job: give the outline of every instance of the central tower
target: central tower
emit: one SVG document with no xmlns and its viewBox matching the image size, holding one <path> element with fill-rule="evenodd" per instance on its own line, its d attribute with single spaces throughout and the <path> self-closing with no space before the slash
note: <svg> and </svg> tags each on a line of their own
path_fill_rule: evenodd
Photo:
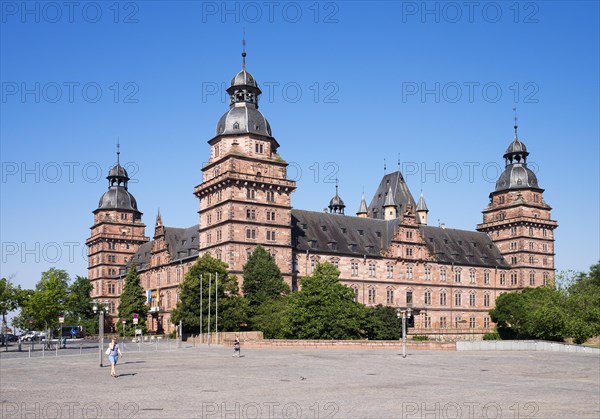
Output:
<svg viewBox="0 0 600 419">
<path fill-rule="evenodd" d="M 229 264 L 229 271 L 241 278 L 243 265 L 258 244 L 266 248 L 274 258 L 287 282 L 291 285 L 292 255 L 291 230 L 291 194 L 296 188 L 295 182 L 287 179 L 287 163 L 276 153 L 279 145 L 272 135 L 271 128 L 267 120 L 258 109 L 258 101 L 261 91 L 255 79 L 246 69 L 245 50 L 242 54 L 242 70 L 233 77 L 227 92 L 230 97 L 229 110 L 218 120 L 215 137 L 208 141 L 211 148 L 210 158 L 202 169 L 202 183 L 194 188 L 194 193 L 200 200 L 199 248 L 200 254 L 207 253 Z"/>
</svg>

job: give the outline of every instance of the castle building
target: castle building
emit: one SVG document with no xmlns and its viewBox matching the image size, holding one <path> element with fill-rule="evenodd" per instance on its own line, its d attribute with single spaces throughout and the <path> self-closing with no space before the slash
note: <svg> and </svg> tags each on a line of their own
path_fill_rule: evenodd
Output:
<svg viewBox="0 0 600 419">
<path fill-rule="evenodd" d="M 325 212 L 292 209 L 291 197 L 296 188 L 295 182 L 287 178 L 287 163 L 278 152 L 280 145 L 273 135 L 270 124 L 259 110 L 260 87 L 247 70 L 243 51 L 242 70 L 231 79 L 229 109 L 218 121 L 215 136 L 209 140 L 210 156 L 202 171 L 202 182 L 192 191 L 199 200 L 199 224 L 183 228 L 165 227 L 159 210 L 151 240 L 144 235 L 144 225 L 135 200 L 127 188 L 128 175 L 118 162 L 109 173 L 109 189 L 102 197 L 95 211 L 91 237 L 86 241 L 89 248 L 89 278 L 93 285 L 92 297 L 108 304 L 113 327 L 117 322 L 117 308 L 126 266 L 134 262 L 148 296 L 148 328 L 158 334 L 173 331 L 169 316 L 177 303 L 179 284 L 198 256 L 207 253 L 227 263 L 230 273 L 237 275 L 241 287 L 243 265 L 259 243 L 270 252 L 292 289 L 298 289 L 298 278 L 312 274 L 317 263 L 330 262 L 339 269 L 341 282 L 353 289 L 355 300 L 368 306 L 381 305 L 413 309 L 415 313 L 415 332 L 436 337 L 480 336 L 494 328 L 488 313 L 501 293 L 548 284 L 554 276 L 554 230 L 558 223 L 553 220 L 535 175 L 527 166 L 528 150 L 518 137 L 516 123 L 514 138 L 503 156 L 506 164 L 475 232 L 428 225 L 428 209 L 422 194 L 416 203 L 400 171 L 384 175 L 368 206 L 363 193 L 356 216 L 347 215 L 338 187 Z"/>
</svg>

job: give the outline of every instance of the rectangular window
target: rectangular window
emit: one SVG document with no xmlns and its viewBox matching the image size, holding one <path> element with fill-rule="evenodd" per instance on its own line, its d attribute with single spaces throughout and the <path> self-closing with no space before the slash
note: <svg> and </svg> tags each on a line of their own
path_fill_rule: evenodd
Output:
<svg viewBox="0 0 600 419">
<path fill-rule="evenodd" d="M 446 306 L 447 302 L 447 295 L 445 291 L 442 291 L 440 294 L 440 305 L 442 306 Z"/>
<path fill-rule="evenodd" d="M 489 329 L 490 327 L 490 318 L 488 317 L 484 317 L 483 322 L 483 326 L 485 329 Z"/>
<path fill-rule="evenodd" d="M 358 276 L 358 262 L 351 262 L 351 275 L 354 276 Z"/>
<path fill-rule="evenodd" d="M 431 271 L 431 267 L 427 266 L 424 271 L 425 275 L 425 280 L 431 280 L 432 278 Z"/>
<path fill-rule="evenodd" d="M 485 271 L 484 274 L 484 283 L 485 285 L 489 285 L 490 281 L 490 273 L 487 271 Z"/>
<path fill-rule="evenodd" d="M 424 295 L 424 304 L 427 305 L 431 305 L 431 291 L 427 290 Z"/>
<path fill-rule="evenodd" d="M 441 316 L 443 317 L 440 317 L 440 328 L 446 328 L 447 326 L 447 320 L 445 316 Z"/>
<path fill-rule="evenodd" d="M 483 301 L 483 303 L 485 307 L 489 307 L 490 305 L 490 295 L 488 294 L 484 294 Z"/>
<path fill-rule="evenodd" d="M 471 307 L 475 307 L 476 305 L 476 294 L 474 293 L 470 293 L 469 296 L 469 304 Z"/>
<path fill-rule="evenodd" d="M 476 318 L 473 316 L 471 316 L 469 320 L 469 327 L 472 329 L 476 328 Z"/>
<path fill-rule="evenodd" d="M 386 294 L 386 301 L 388 305 L 394 304 L 394 293 L 393 289 L 388 288 Z"/>
<path fill-rule="evenodd" d="M 270 241 L 275 241 L 275 231 L 267 231 L 267 240 Z"/>
<path fill-rule="evenodd" d="M 535 273 L 531 272 L 533 273 L 530 273 L 530 286 L 535 286 Z"/>
<path fill-rule="evenodd" d="M 256 218 L 256 213 L 254 209 L 247 209 L 246 212 L 246 218 L 251 220 L 255 220 Z"/>
<path fill-rule="evenodd" d="M 266 200 L 269 202 L 274 202 L 275 200 L 275 193 L 272 191 L 267 191 L 266 194 Z"/>
<path fill-rule="evenodd" d="M 375 263 L 369 263 L 368 269 L 368 273 L 369 277 L 375 277 L 376 273 Z"/>
<path fill-rule="evenodd" d="M 444 283 L 447 279 L 446 274 L 446 269 L 441 269 L 440 272 L 440 281 L 444 281 Z"/>
<path fill-rule="evenodd" d="M 413 295 L 412 291 L 407 291 L 406 294 L 406 302 L 407 306 L 411 306 L 413 303 Z"/>
<path fill-rule="evenodd" d="M 462 302 L 462 294 L 457 292 L 456 294 L 455 292 L 455 306 L 460 306 Z"/>
<path fill-rule="evenodd" d="M 459 328 L 461 323 L 462 323 L 462 320 L 460 316 L 456 316 L 455 318 L 455 322 L 454 327 L 458 329 Z"/>
<path fill-rule="evenodd" d="M 461 281 L 461 270 L 459 269 L 457 269 L 454 271 L 454 275 L 455 283 L 460 283 Z"/>
<path fill-rule="evenodd" d="M 392 265 L 388 265 L 387 268 L 386 273 L 387 271 L 387 277 L 388 279 L 392 279 L 393 277 L 393 267 Z"/>
<path fill-rule="evenodd" d="M 506 275 L 503 271 L 501 274 L 500 272 L 500 285 L 505 285 L 506 281 Z"/>
<path fill-rule="evenodd" d="M 413 267 L 411 266 L 407 266 L 407 279 L 413 279 Z"/>
<path fill-rule="evenodd" d="M 476 278 L 476 274 L 475 270 L 470 270 L 469 275 L 469 279 L 471 284 L 475 283 Z"/>
<path fill-rule="evenodd" d="M 424 318 L 424 327 L 427 328 L 431 328 L 431 317 L 429 315 L 425 315 Z"/>
<path fill-rule="evenodd" d="M 368 291 L 368 302 L 372 304 L 374 304 L 376 299 L 376 293 L 375 288 L 369 288 Z"/>
</svg>

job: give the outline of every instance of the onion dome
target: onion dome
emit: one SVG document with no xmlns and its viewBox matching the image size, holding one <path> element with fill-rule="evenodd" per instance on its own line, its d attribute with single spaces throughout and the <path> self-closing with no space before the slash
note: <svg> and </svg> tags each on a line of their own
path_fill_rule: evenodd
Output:
<svg viewBox="0 0 600 419">
<path fill-rule="evenodd" d="M 120 165 L 119 158 L 120 152 L 117 150 L 117 163 L 111 168 L 107 177 L 109 186 L 107 191 L 102 195 L 99 201 L 98 207 L 96 210 L 114 209 L 118 210 L 133 211 L 137 213 L 141 216 L 137 206 L 137 202 L 133 195 L 127 190 L 129 178 L 126 170 Z"/>
<path fill-rule="evenodd" d="M 338 189 L 337 178 L 336 180 L 336 191 L 335 196 L 331 199 L 328 208 L 329 206 L 330 213 L 343 214 L 344 214 L 345 203 L 339 195 L 338 193 Z"/>
<path fill-rule="evenodd" d="M 251 133 L 271 137 L 272 133 L 270 125 L 267 120 L 258 109 L 258 99 L 261 93 L 255 78 L 246 70 L 245 59 L 247 53 L 243 50 L 242 57 L 243 57 L 242 70 L 235 75 L 231 81 L 231 86 L 226 90 L 230 97 L 230 108 L 218 121 L 215 135 L 242 134 Z"/>
<path fill-rule="evenodd" d="M 527 167 L 527 158 L 529 154 L 524 143 L 518 139 L 517 130 L 518 126 L 515 124 L 514 128 L 515 132 L 514 139 L 509 145 L 504 155 L 505 163 L 505 169 L 496 182 L 495 192 L 513 189 L 521 189 L 532 188 L 539 189 L 537 178 L 533 171 Z"/>
</svg>

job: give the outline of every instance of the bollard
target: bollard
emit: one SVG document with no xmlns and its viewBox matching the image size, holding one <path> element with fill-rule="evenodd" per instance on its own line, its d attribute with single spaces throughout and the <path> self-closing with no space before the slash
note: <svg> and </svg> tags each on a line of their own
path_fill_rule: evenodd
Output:
<svg viewBox="0 0 600 419">
<path fill-rule="evenodd" d="M 28 352 L 28 357 L 31 358 L 31 345 L 29 345 Z"/>
<path fill-rule="evenodd" d="M 55 356 L 58 357 L 58 350 L 59 344 L 57 341 L 55 352 Z"/>
<path fill-rule="evenodd" d="M 82 348 L 83 342 L 80 342 L 80 351 L 79 352 L 81 356 L 82 353 Z"/>
<path fill-rule="evenodd" d="M 44 358 L 45 356 L 45 345 L 43 344 L 41 344 L 42 348 L 42 352 Z"/>
</svg>

